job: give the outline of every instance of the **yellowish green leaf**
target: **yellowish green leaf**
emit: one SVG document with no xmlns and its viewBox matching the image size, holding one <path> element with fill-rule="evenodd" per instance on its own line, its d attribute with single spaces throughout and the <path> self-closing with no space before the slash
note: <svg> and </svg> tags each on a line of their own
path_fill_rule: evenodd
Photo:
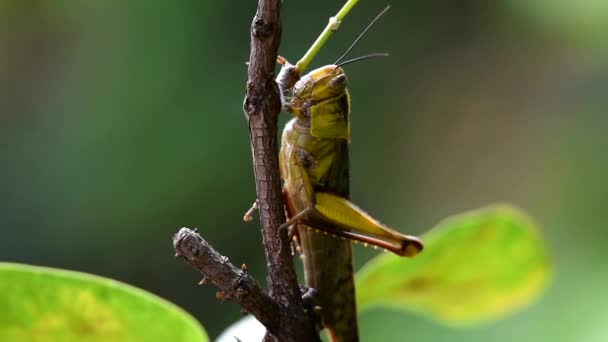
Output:
<svg viewBox="0 0 608 342">
<path fill-rule="evenodd" d="M 529 304 L 543 292 L 551 273 L 550 258 L 536 227 L 529 217 L 519 209 L 506 205 L 495 205 L 447 218 L 423 236 L 424 251 L 415 258 L 409 259 L 387 254 L 381 255 L 368 262 L 357 275 L 357 304 L 360 310 L 379 306 L 415 312 L 451 325 L 473 324 L 503 317 Z"/>
<path fill-rule="evenodd" d="M 177 306 L 143 290 L 109 279 L 77 272 L 11 263 L 0 263 L 0 341 L 198 341 L 208 341 L 205 331 L 195 319 Z"/>
</svg>

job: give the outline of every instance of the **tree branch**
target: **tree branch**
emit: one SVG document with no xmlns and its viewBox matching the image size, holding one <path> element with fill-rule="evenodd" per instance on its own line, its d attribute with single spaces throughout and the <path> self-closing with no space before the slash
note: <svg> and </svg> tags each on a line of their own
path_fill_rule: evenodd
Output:
<svg viewBox="0 0 608 342">
<path fill-rule="evenodd" d="M 251 141 L 257 196 L 259 201 L 261 226 L 268 271 L 268 284 L 271 297 L 286 307 L 302 306 L 299 299 L 299 290 L 291 259 L 287 231 L 278 231 L 277 227 L 285 221 L 281 191 L 277 149 L 277 122 L 281 104 L 278 87 L 274 79 L 274 70 L 281 31 L 280 14 L 280 0 L 259 0 L 258 9 L 251 28 L 251 51 L 248 71 L 247 92 L 244 103 L 244 108 L 249 125 L 250 143 Z"/>
<path fill-rule="evenodd" d="M 299 341 L 314 341 L 319 339 L 313 321 L 305 311 L 293 264 L 287 231 L 277 229 L 285 221 L 284 206 L 282 198 L 277 149 L 277 123 L 282 104 L 277 84 L 274 79 L 274 70 L 282 31 L 280 18 L 281 0 L 259 0 L 256 14 L 251 25 L 251 46 L 248 71 L 247 91 L 243 106 L 248 122 L 252 151 L 257 197 L 259 202 L 261 229 L 268 273 L 267 282 L 270 296 L 283 308 L 281 321 L 283 321 L 281 336 L 269 329 L 271 333 L 282 340 Z"/>
<path fill-rule="evenodd" d="M 293 263 L 287 230 L 278 228 L 285 220 L 279 170 L 277 132 L 278 116 L 282 105 L 278 86 L 274 79 L 274 71 L 281 34 L 280 8 L 282 0 L 259 0 L 256 14 L 251 25 L 251 48 L 246 89 L 246 95 L 243 106 L 248 122 L 254 169 L 257 197 L 259 204 L 261 230 L 268 274 L 267 281 L 269 296 L 263 293 L 253 278 L 230 263 L 197 234 L 184 227 L 174 236 L 173 243 L 177 254 L 183 256 L 187 261 L 221 288 L 220 296 L 237 302 L 246 310 L 255 316 L 267 329 L 268 333 L 265 340 L 292 341 L 320 341 L 316 328 L 313 310 L 305 310 Z M 282 78 L 286 77 L 287 70 L 285 67 Z M 289 70 L 294 70 L 292 65 Z"/>
<path fill-rule="evenodd" d="M 244 309 L 255 317 L 266 327 L 272 327 L 273 331 L 280 329 L 279 322 L 276 318 L 280 316 L 280 308 L 270 297 L 265 294 L 254 279 L 245 270 L 237 268 L 231 263 L 196 232 L 187 228 L 182 228 L 173 236 L 173 245 L 177 256 L 181 256 L 195 268 L 204 274 L 203 283 L 210 280 L 220 288 L 221 293 L 218 297 L 236 302 Z"/>
</svg>

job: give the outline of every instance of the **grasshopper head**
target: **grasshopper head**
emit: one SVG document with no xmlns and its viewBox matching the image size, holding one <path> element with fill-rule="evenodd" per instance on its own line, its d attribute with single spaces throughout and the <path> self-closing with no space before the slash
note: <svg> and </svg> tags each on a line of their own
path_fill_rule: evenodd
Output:
<svg viewBox="0 0 608 342">
<path fill-rule="evenodd" d="M 316 101 L 321 101 L 339 96 L 343 94 L 346 88 L 346 75 L 341 67 L 334 65 L 327 65 L 312 71 L 305 75 L 295 84 L 293 92 L 294 96 L 303 100 Z"/>
</svg>

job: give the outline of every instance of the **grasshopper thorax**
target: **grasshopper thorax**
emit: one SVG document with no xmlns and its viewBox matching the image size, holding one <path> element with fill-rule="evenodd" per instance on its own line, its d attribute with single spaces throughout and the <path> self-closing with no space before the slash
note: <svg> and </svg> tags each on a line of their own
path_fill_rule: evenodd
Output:
<svg viewBox="0 0 608 342">
<path fill-rule="evenodd" d="M 305 75 L 294 85 L 293 92 L 294 97 L 314 104 L 322 101 L 343 95 L 346 89 L 346 76 L 343 69 L 341 67 L 334 65 L 327 65 L 312 71 Z"/>
</svg>

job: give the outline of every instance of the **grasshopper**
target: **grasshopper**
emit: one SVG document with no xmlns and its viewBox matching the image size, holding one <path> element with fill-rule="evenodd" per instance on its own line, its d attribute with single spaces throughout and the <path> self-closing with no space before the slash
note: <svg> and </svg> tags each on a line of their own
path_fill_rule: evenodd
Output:
<svg viewBox="0 0 608 342">
<path fill-rule="evenodd" d="M 347 87 L 347 79 L 342 66 L 362 59 L 381 55 L 375 54 L 340 62 L 381 15 L 387 11 L 388 6 L 366 28 L 338 61 L 333 64 L 324 66 L 299 77 L 293 66 L 283 59 L 279 58 L 282 68 L 277 80 L 284 96 L 284 110 L 295 116 L 286 125 L 283 131 L 279 156 L 288 221 L 284 226 L 289 227 L 299 238 L 302 250 L 306 285 L 316 290 L 316 301 L 319 305 L 322 324 L 328 330 L 331 341 L 358 341 L 358 335 L 354 288 L 351 241 L 360 242 L 380 247 L 402 256 L 413 257 L 424 248 L 419 238 L 403 234 L 382 224 L 349 201 L 349 160 L 348 145 L 351 139 L 350 126 L 350 97 Z"/>
<path fill-rule="evenodd" d="M 349 201 L 349 160 L 348 145 L 350 141 L 350 97 L 347 87 L 347 80 L 342 66 L 367 58 L 387 55 L 385 54 L 371 54 L 341 62 L 363 36 L 390 7 L 389 6 L 376 16 L 338 60 L 332 64 L 321 67 L 301 77 L 298 69 L 281 57 L 277 59 L 282 68 L 276 79 L 283 97 L 283 110 L 295 116 L 286 125 L 283 131 L 279 156 L 287 221 L 281 228 L 289 227 L 290 233 L 301 246 L 306 286 L 315 290 L 314 302 L 320 306 L 321 327 L 327 328 L 331 341 L 358 341 L 358 334 L 353 273 L 351 241 L 364 243 L 383 248 L 401 256 L 413 257 L 423 250 L 422 242 L 416 237 L 403 234 L 382 224 Z M 257 200 L 244 217 L 245 221 L 251 221 L 251 214 L 257 207 Z"/>
</svg>

